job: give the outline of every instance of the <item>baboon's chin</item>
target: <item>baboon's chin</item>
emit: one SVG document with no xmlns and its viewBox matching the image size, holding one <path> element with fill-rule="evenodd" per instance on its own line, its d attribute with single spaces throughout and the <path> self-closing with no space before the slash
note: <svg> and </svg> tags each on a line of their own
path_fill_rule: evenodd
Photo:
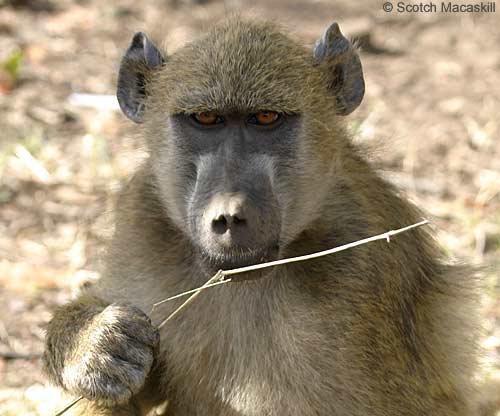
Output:
<svg viewBox="0 0 500 416">
<path fill-rule="evenodd" d="M 279 249 L 277 245 L 272 246 L 264 249 L 243 249 L 227 251 L 210 251 L 202 249 L 199 250 L 199 255 L 201 266 L 209 275 L 213 275 L 220 270 L 229 270 L 277 260 L 279 256 Z M 255 270 L 242 273 L 231 276 L 231 280 L 252 280 L 261 278 L 269 275 L 269 268 Z"/>
</svg>

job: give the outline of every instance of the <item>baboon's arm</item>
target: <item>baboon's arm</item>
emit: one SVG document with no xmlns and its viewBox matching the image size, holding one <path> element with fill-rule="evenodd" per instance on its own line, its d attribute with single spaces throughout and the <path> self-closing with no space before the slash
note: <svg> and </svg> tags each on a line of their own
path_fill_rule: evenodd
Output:
<svg viewBox="0 0 500 416">
<path fill-rule="evenodd" d="M 154 350 L 159 340 L 158 331 L 152 327 L 150 320 L 140 309 L 128 304 L 109 304 L 103 300 L 90 295 L 84 295 L 73 302 L 58 309 L 48 326 L 46 340 L 45 364 L 47 372 L 52 381 L 75 395 L 81 395 L 89 399 L 97 401 L 105 405 L 114 405 L 127 402 L 131 397 L 140 391 L 151 368 L 153 361 Z"/>
</svg>

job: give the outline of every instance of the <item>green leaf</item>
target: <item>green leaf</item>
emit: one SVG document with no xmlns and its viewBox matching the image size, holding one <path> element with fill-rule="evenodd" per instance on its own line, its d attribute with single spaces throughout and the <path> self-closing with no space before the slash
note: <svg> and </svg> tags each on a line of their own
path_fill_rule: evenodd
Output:
<svg viewBox="0 0 500 416">
<path fill-rule="evenodd" d="M 21 50 L 17 49 L 11 53 L 9 57 L 4 61 L 3 60 L 2 66 L 9 75 L 13 81 L 17 80 L 19 75 L 19 71 L 23 58 L 23 54 Z"/>
</svg>

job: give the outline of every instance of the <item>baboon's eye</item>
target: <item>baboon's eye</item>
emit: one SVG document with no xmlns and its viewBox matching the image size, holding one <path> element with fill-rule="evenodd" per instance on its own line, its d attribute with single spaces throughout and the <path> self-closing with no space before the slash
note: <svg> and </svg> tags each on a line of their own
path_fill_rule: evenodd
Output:
<svg viewBox="0 0 500 416">
<path fill-rule="evenodd" d="M 207 111 L 207 112 L 196 113 L 191 116 L 196 122 L 202 125 L 207 125 L 205 126 L 211 125 L 218 124 L 223 122 L 223 120 L 222 116 L 221 116 L 215 112 L 211 111 Z"/>
<path fill-rule="evenodd" d="M 261 111 L 257 113 L 252 115 L 248 120 L 248 122 L 252 124 L 263 125 L 270 125 L 274 123 L 279 120 L 280 116 L 280 114 L 274 111 Z"/>
</svg>

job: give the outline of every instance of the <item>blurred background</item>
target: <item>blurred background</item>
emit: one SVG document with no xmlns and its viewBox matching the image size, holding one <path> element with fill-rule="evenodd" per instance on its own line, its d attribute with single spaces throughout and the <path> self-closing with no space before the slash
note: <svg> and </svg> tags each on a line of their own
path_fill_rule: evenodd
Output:
<svg viewBox="0 0 500 416">
<path fill-rule="evenodd" d="M 481 307 L 483 328 L 481 366 L 476 376 L 481 390 L 474 399 L 480 416 L 500 416 L 500 114 L 500 3 L 496 13 L 462 14 L 383 12 L 383 1 L 313 0 L 154 0 L 150 1 L 46 0 L 0 0 L 0 415 L 48 415 L 66 399 L 49 386 L 41 371 L 44 328 L 54 307 L 67 301 L 81 284 L 98 276 L 99 254 L 110 231 L 110 214 L 116 192 L 143 155 L 136 127 L 116 110 L 115 100 L 100 95 L 114 95 L 119 60 L 135 31 L 146 30 L 171 52 L 231 12 L 276 20 L 286 26 L 308 45 L 312 45 L 331 21 L 338 21 L 344 33 L 359 42 L 368 87 L 363 104 L 347 121 L 357 140 L 365 144 L 386 175 L 428 213 L 440 239 L 452 257 L 487 266 Z"/>
</svg>

